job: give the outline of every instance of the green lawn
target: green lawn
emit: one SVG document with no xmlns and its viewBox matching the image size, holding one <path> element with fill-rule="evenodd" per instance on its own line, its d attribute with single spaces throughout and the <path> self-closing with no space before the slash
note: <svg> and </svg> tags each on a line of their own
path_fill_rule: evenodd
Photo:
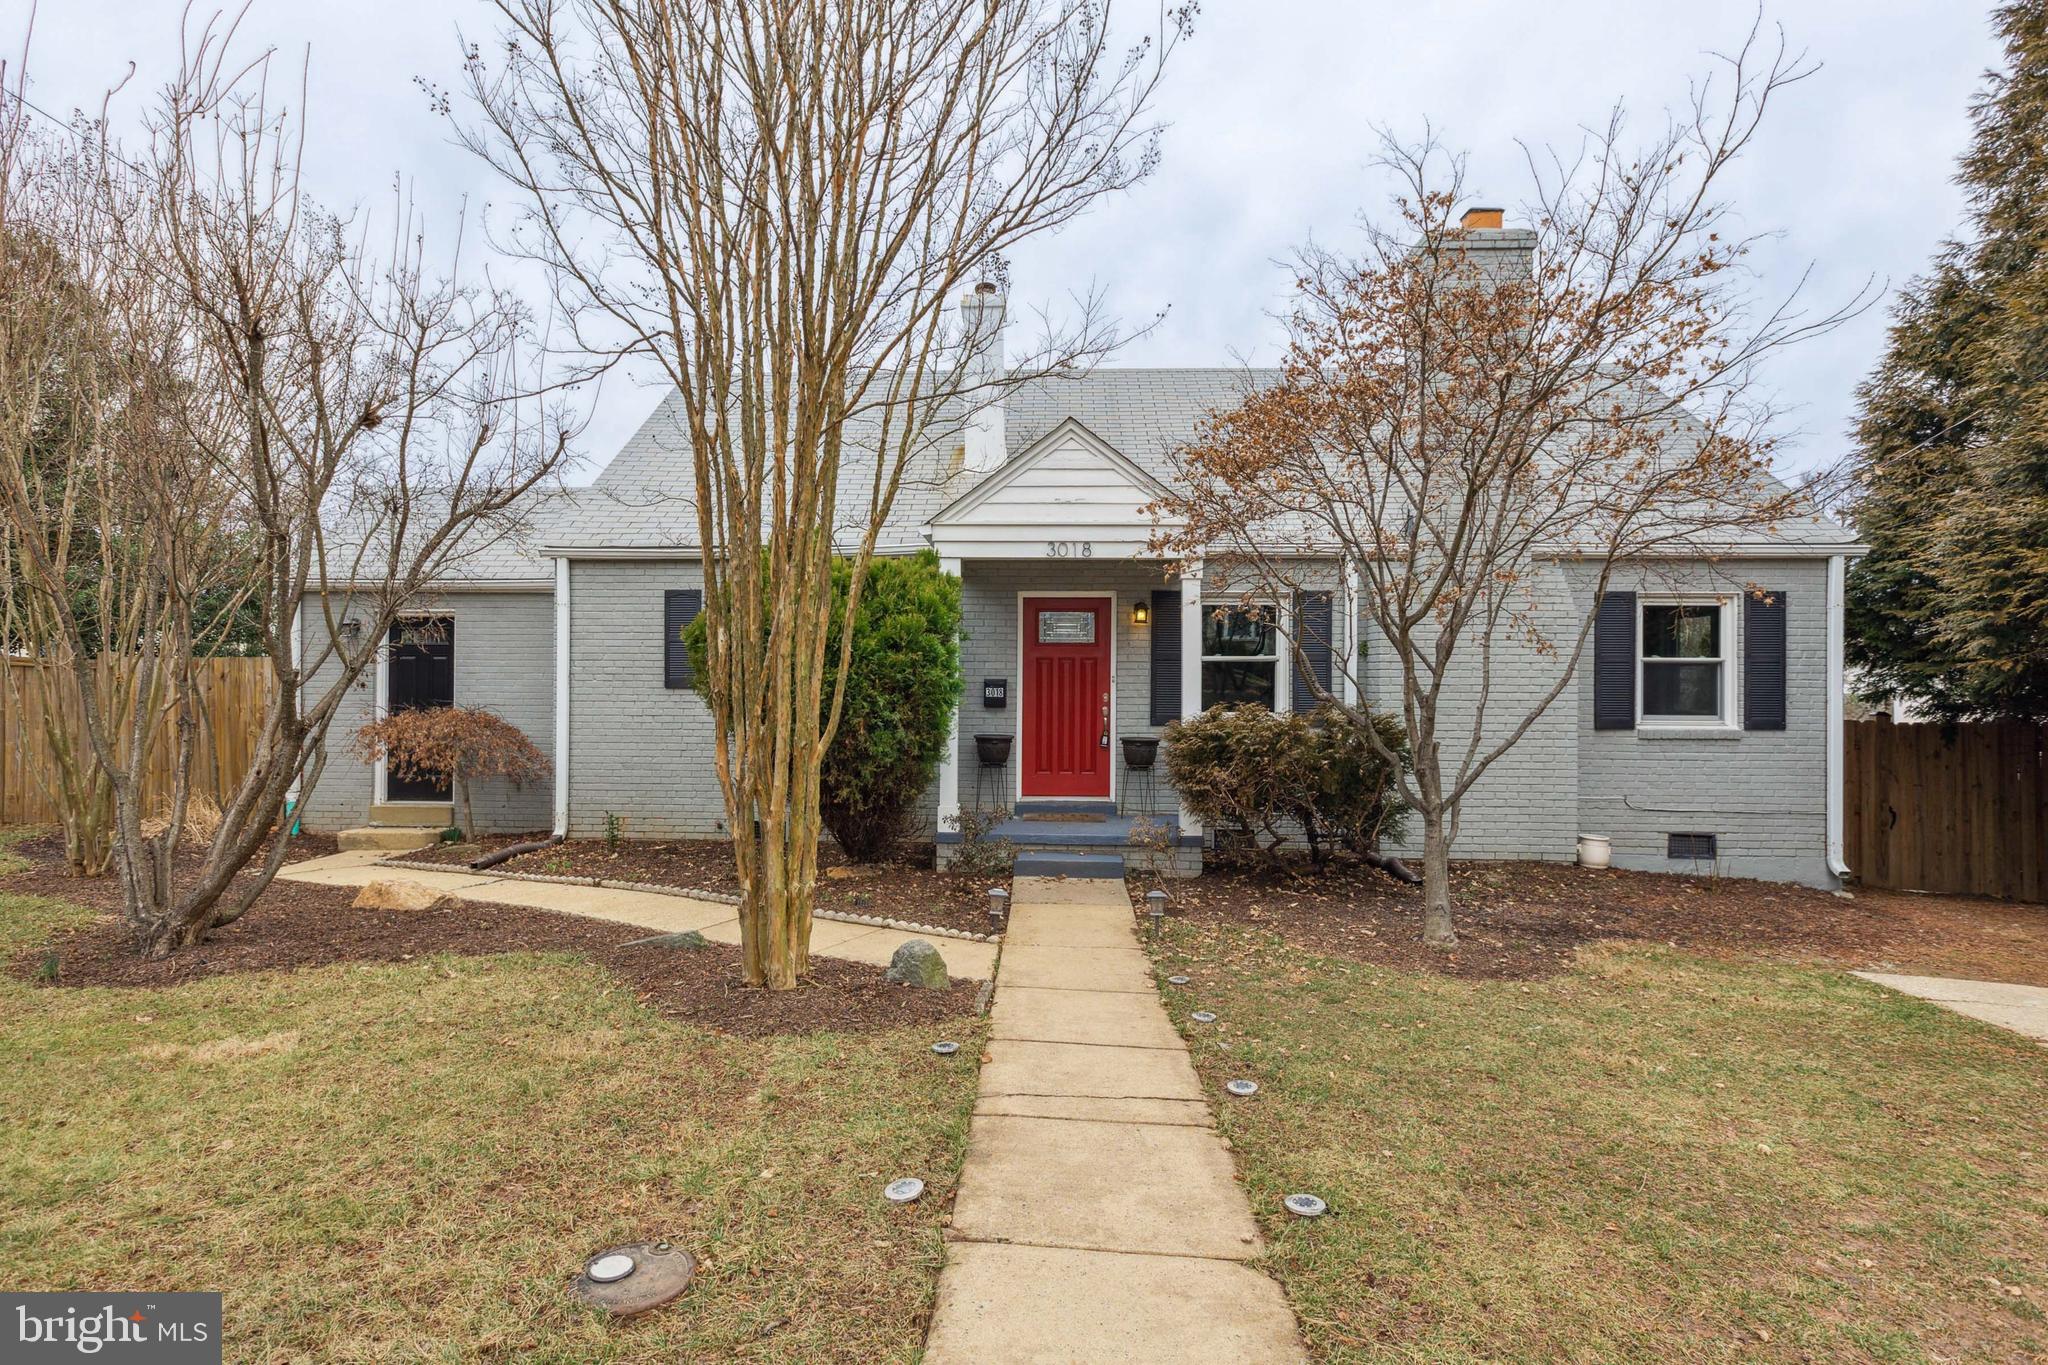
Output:
<svg viewBox="0 0 2048 1365">
<path fill-rule="evenodd" d="M 1161 971 L 1192 973 L 1189 987 L 1164 986 L 1272 1241 L 1267 1266 L 1286 1288 L 1317 1357 L 1329 1360 L 2032 1360 L 2048 1352 L 2048 1049 L 1841 975 L 1614 945 L 1583 952 L 1577 970 L 1545 981 L 1463 982 L 1302 953 L 1260 929 L 1176 920 L 1158 954 Z M 1323 1195 L 1335 1216 L 1292 1221 L 1278 1203 L 1293 1190 Z M 1250 1102 L 1219 1094 L 1228 1078 L 1248 1075 L 1264 1087 Z M 1217 1011 L 1216 1025 L 1189 1022 L 1194 1009 Z"/>
<path fill-rule="evenodd" d="M 297 974 L 220 977 L 168 990 L 38 989 L 0 977 L 0 1282 L 12 1288 L 224 1289 L 229 1359 L 392 1359 L 891 1361 L 917 1353 L 941 1255 L 939 1218 L 963 1152 L 975 1067 L 931 1057 L 927 1030 L 735 1040 L 659 1019 L 597 967 L 572 958 L 529 955 L 331 967 Z M 608 1244 L 668 1234 L 704 1258 L 697 1282 L 676 1306 L 620 1326 L 570 1304 L 563 1287 L 584 1256 Z M 57 902 L 0 895 L 0 951 L 11 957 L 86 913 Z M 878 1198 L 885 1179 L 912 1172 L 932 1185 L 922 1204 L 898 1210 Z"/>
</svg>

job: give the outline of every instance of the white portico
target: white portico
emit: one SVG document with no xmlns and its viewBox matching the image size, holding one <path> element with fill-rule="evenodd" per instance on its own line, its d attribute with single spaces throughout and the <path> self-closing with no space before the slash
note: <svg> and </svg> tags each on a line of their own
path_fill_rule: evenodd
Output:
<svg viewBox="0 0 2048 1365">
<path fill-rule="evenodd" d="M 941 839 L 960 828 L 964 773 L 973 772 L 968 804 L 1026 809 L 1038 805 L 1159 817 L 1180 844 L 1199 845 L 1199 824 L 1176 804 L 1156 769 L 1134 771 L 1125 760 L 1127 747 L 1139 756 L 1167 721 L 1197 713 L 1202 703 L 1200 571 L 1173 580 L 1151 545 L 1155 522 L 1148 508 L 1165 491 L 1156 478 L 1071 416 L 999 466 L 929 521 L 928 534 L 945 568 L 963 579 L 963 703 L 939 778 L 938 814 Z M 975 744 L 963 729 L 985 741 L 1011 735 L 1015 745 L 999 777 L 983 771 L 989 747 Z M 1141 777 L 1142 790 L 1125 791 Z"/>
</svg>

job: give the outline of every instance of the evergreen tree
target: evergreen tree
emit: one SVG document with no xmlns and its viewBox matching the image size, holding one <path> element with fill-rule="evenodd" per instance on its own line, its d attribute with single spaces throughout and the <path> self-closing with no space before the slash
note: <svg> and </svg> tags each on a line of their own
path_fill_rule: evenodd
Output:
<svg viewBox="0 0 2048 1365">
<path fill-rule="evenodd" d="M 1996 9 L 1993 21 L 2006 46 L 2007 69 L 1992 73 L 1972 112 L 1976 135 L 1958 170 L 1970 200 L 1969 236 L 1944 246 L 1930 274 L 1903 292 L 1883 362 L 1859 393 L 1857 528 L 1873 549 L 1849 579 L 1850 656 L 1867 671 L 1866 696 L 1921 698 L 1943 719 L 1977 716 L 2048 717 L 2048 0 L 2019 0 Z"/>
</svg>

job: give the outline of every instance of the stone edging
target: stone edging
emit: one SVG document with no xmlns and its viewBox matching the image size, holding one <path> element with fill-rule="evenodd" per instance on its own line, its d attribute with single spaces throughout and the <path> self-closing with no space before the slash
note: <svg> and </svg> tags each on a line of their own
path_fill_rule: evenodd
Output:
<svg viewBox="0 0 2048 1365">
<path fill-rule="evenodd" d="M 448 864 L 398 858 L 379 859 L 375 866 L 405 870 L 465 873 L 503 879 L 672 895 L 736 906 L 741 903 L 741 898 L 731 893 L 625 880 L 504 871 L 497 868 L 473 869 L 464 864 Z M 880 928 L 887 928 L 977 942 L 999 942 L 1001 935 L 979 933 L 876 916 L 863 916 L 840 911 L 814 909 L 813 918 Z"/>
</svg>

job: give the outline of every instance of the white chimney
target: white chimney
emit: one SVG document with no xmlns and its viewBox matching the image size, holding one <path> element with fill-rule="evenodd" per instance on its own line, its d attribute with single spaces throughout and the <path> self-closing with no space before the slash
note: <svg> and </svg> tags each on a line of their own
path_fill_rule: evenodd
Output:
<svg viewBox="0 0 2048 1365">
<path fill-rule="evenodd" d="M 985 474 L 1000 466 L 1006 458 L 1005 417 L 1001 390 L 993 387 L 976 390 L 976 385 L 988 385 L 1005 371 L 1003 337 L 1006 303 L 996 283 L 983 281 L 959 303 L 963 325 L 963 385 L 967 390 L 965 402 L 979 404 L 966 420 L 963 444 L 963 465 L 970 473 Z"/>
</svg>

